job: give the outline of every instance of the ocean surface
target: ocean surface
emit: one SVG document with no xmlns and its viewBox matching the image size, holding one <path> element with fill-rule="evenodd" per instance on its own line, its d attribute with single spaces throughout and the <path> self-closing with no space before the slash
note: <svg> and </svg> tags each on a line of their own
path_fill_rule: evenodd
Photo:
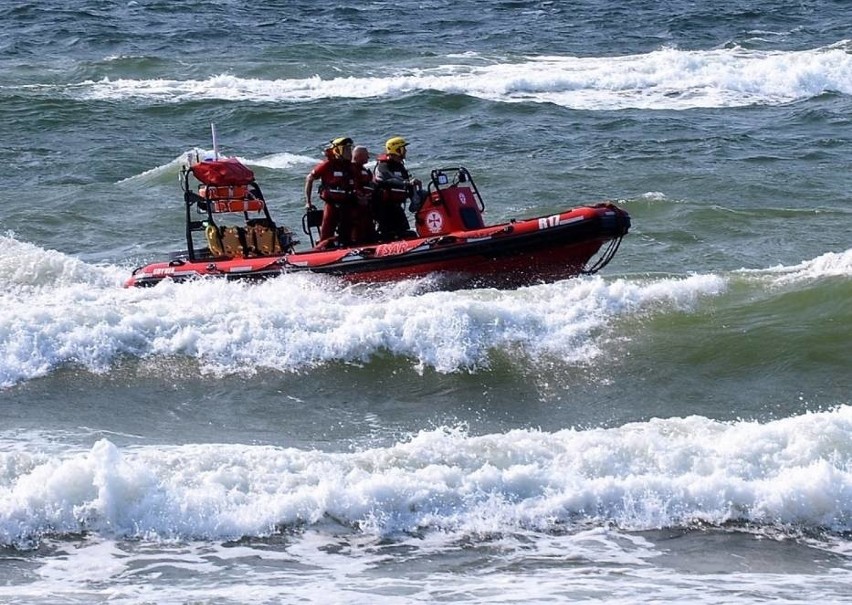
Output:
<svg viewBox="0 0 852 605">
<path fill-rule="evenodd" d="M 0 35 L 0 243 L 0 604 L 492 603 L 852 603 L 852 17 L 847 0 L 667 0 L 310 2 L 54 0 L 3 4 Z M 185 247 L 179 170 L 189 152 L 212 152 L 210 125 L 215 123 L 221 153 L 239 157 L 254 170 L 278 222 L 300 231 L 304 178 L 330 139 L 348 135 L 377 153 L 391 135 L 409 139 L 408 166 L 421 179 L 440 166 L 464 165 L 485 197 L 488 224 L 543 214 L 610 199 L 631 213 L 633 226 L 612 263 L 597 275 L 520 288 L 444 291 L 437 277 L 369 287 L 301 273 L 257 284 L 203 280 L 144 289 L 122 288 L 132 269 Z"/>
</svg>

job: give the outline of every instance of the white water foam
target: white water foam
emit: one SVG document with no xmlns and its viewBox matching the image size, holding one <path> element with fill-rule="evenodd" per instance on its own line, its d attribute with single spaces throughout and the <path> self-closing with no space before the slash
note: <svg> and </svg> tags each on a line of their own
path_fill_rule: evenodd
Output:
<svg viewBox="0 0 852 605">
<path fill-rule="evenodd" d="M 780 265 L 767 269 L 750 270 L 746 268 L 740 271 L 745 274 L 758 275 L 770 278 L 774 283 L 778 285 L 832 278 L 852 277 L 852 248 L 843 252 L 836 253 L 832 252 L 824 254 L 814 259 L 808 260 L 793 266 L 786 266 Z"/>
<path fill-rule="evenodd" d="M 253 166 L 257 166 L 276 170 L 287 169 L 294 167 L 309 166 L 315 165 L 318 161 L 316 157 L 306 156 L 284 152 L 273 154 L 256 159 L 248 159 L 242 160 L 248 165 Z"/>
<path fill-rule="evenodd" d="M 269 536 L 284 526 L 320 526 L 330 519 L 376 537 L 429 529 L 481 535 L 517 530 L 549 531 L 612 524 L 624 529 L 641 530 L 734 522 L 767 526 L 773 530 L 850 532 L 852 522 L 852 405 L 833 410 L 768 422 L 720 422 L 702 417 L 659 419 L 606 429 L 556 431 L 513 430 L 503 434 L 472 436 L 454 427 L 421 432 L 392 446 L 347 453 L 224 444 L 118 448 L 107 440 L 99 440 L 90 450 L 48 454 L 5 449 L 0 441 L 0 545 L 34 546 L 42 536 L 93 532 L 102 536 L 153 539 L 229 539 L 244 536 Z"/>
<path fill-rule="evenodd" d="M 76 97 L 114 100 L 137 98 L 176 103 L 204 99 L 263 102 L 267 103 L 312 101 L 327 98 L 358 98 L 391 97 L 429 90 L 468 95 L 499 102 L 546 102 L 578 109 L 679 109 L 784 104 L 833 92 L 852 95 L 852 57 L 848 50 L 850 41 L 842 41 L 830 46 L 802 51 L 762 51 L 739 48 L 688 51 L 666 48 L 645 54 L 609 57 L 540 56 L 514 61 L 452 56 L 453 62 L 441 66 L 399 70 L 386 76 L 350 76 L 323 78 L 265 80 L 224 74 L 201 80 L 152 79 L 148 80 L 123 79 L 80 82 L 66 91 Z"/>
<path fill-rule="evenodd" d="M 0 283 L 4 284 L 4 291 L 0 291 L 0 297 L 7 297 L 10 302 L 16 300 L 22 295 L 21 288 L 49 288 L 83 286 L 93 286 L 106 287 L 119 282 L 121 269 L 117 267 L 105 267 L 88 264 L 72 256 L 52 250 L 47 250 L 26 242 L 19 241 L 13 231 L 0 235 L 0 245 L 4 250 L 0 255 Z"/>
<path fill-rule="evenodd" d="M 6 387 L 44 375 L 64 365 L 78 364 L 94 372 L 105 372 L 122 357 L 182 356 L 198 360 L 202 372 L 220 375 L 251 373 L 263 368 L 295 373 L 332 361 L 363 363 L 384 352 L 411 359 L 414 369 L 432 368 L 440 372 L 473 371 L 488 365 L 491 351 L 509 349 L 532 359 L 557 359 L 569 364 L 586 364 L 597 358 L 612 339 L 620 338 L 614 322 L 654 313 L 695 308 L 703 298 L 725 292 L 726 279 L 712 275 L 662 279 L 609 281 L 597 276 L 508 291 L 484 290 L 421 293 L 424 281 L 413 281 L 372 288 L 348 286 L 334 279 L 296 273 L 258 284 L 210 279 L 181 284 L 166 282 L 148 290 L 120 288 L 130 269 L 113 266 L 99 267 L 7 238 L 0 253 L 0 279 L 9 285 L 0 297 L 4 312 L 0 320 L 0 385 Z"/>
<path fill-rule="evenodd" d="M 46 375 L 67 364 L 78 364 L 93 372 L 108 372 L 120 358 L 185 357 L 196 359 L 202 372 L 218 376 L 252 373 L 263 368 L 296 373 L 330 362 L 364 363 L 385 352 L 410 360 L 416 370 L 432 369 L 443 373 L 486 369 L 493 351 L 510 350 L 531 360 L 557 360 L 565 364 L 590 364 L 623 337 L 623 324 L 654 314 L 700 310 L 704 300 L 727 293 L 728 277 L 701 275 L 607 280 L 599 275 L 514 290 L 423 291 L 425 281 L 410 281 L 376 287 L 349 286 L 335 279 L 297 273 L 258 284 L 209 279 L 183 284 L 166 282 L 149 289 L 122 289 L 130 268 L 111 265 L 91 265 L 67 255 L 16 240 L 11 234 L 0 238 L 0 281 L 7 285 L 0 294 L 0 386 L 5 387 Z M 794 266 L 736 272 L 758 283 L 786 284 L 852 275 L 852 251 L 829 253 Z"/>
<path fill-rule="evenodd" d="M 251 159 L 238 156 L 233 156 L 248 167 L 260 167 L 275 170 L 285 170 L 293 167 L 312 166 L 317 163 L 317 158 L 284 152 L 283 152 L 273 154 L 255 159 Z M 166 163 L 140 173 L 121 180 L 117 184 L 148 180 L 152 177 L 156 178 L 164 174 L 178 174 L 181 167 L 189 165 L 189 157 L 212 158 L 214 154 L 213 150 L 193 148 Z"/>
</svg>

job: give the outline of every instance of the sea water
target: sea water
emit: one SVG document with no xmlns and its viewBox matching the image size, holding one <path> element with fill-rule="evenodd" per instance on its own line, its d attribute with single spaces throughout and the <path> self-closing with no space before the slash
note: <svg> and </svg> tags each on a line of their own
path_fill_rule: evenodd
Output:
<svg viewBox="0 0 852 605">
<path fill-rule="evenodd" d="M 852 278 L 851 152 L 852 56 L 846 5 L 842 1 L 501 2 L 209 3 L 195 7 L 140 0 L 127 2 L 56 2 L 5 7 L 0 47 L 0 171 L 6 190 L 0 216 L 0 603 L 534 603 L 542 602 L 852 603 Z M 630 212 L 634 224 L 612 263 L 599 274 L 509 290 L 446 290 L 439 276 L 378 286 L 298 273 L 257 284 L 208 280 L 136 290 L 121 287 L 133 268 L 186 247 L 179 173 L 187 154 L 212 154 L 211 122 L 220 153 L 238 157 L 254 170 L 276 220 L 299 232 L 305 177 L 332 138 L 348 135 L 377 154 L 391 135 L 409 140 L 408 167 L 424 181 L 433 168 L 463 165 L 470 170 L 485 200 L 487 223 L 547 214 L 580 204 L 611 200 Z"/>
</svg>

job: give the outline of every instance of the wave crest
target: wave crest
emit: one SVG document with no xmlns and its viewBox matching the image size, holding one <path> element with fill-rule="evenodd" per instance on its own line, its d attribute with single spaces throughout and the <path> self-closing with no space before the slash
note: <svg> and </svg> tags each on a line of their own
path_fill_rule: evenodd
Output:
<svg viewBox="0 0 852 605">
<path fill-rule="evenodd" d="M 619 428 L 546 432 L 525 429 L 476 437 L 454 427 L 423 431 L 397 444 L 351 453 L 226 444 L 118 448 L 107 440 L 98 441 L 89 451 L 46 454 L 0 453 L 0 482 L 8 488 L 0 492 L 0 545 L 30 546 L 45 535 L 77 534 L 82 531 L 136 538 L 222 539 L 270 535 L 285 527 L 316 525 L 331 519 L 365 532 L 386 535 L 430 529 L 476 534 L 502 533 L 512 528 L 554 531 L 609 523 L 630 530 L 736 523 L 842 533 L 852 531 L 849 492 L 852 488 L 851 406 L 836 409 L 766 423 L 744 422 L 723 423 L 699 416 L 633 423 Z"/>
<path fill-rule="evenodd" d="M 222 73 L 203 80 L 151 79 L 124 79 L 81 82 L 66 89 L 72 96 L 101 100 L 143 99 L 177 103 L 201 99 L 260 102 L 302 102 L 330 98 L 359 98 L 394 97 L 421 91 L 434 91 L 472 96 L 498 102 L 517 102 L 551 103 L 576 109 L 607 110 L 631 108 L 652 109 L 678 109 L 778 105 L 819 96 L 826 93 L 852 94 L 852 60 L 844 41 L 827 47 L 800 51 L 756 51 L 738 47 L 712 50 L 689 51 L 667 48 L 644 54 L 608 57 L 536 56 L 514 60 L 453 56 L 454 62 L 438 66 L 400 69 L 388 75 L 320 77 L 266 80 Z"/>
</svg>

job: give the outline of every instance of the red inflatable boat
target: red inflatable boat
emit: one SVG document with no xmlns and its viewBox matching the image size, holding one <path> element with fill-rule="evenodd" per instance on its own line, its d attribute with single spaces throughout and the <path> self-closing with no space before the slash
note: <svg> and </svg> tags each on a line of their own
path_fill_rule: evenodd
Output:
<svg viewBox="0 0 852 605">
<path fill-rule="evenodd" d="M 187 251 L 172 254 L 169 261 L 156 262 L 134 270 L 126 286 L 151 286 L 165 279 L 179 281 L 205 276 L 232 278 L 265 278 L 300 271 L 328 274 L 363 282 L 387 281 L 438 273 L 445 275 L 458 285 L 508 287 L 560 279 L 599 271 L 611 260 L 631 223 L 627 212 L 609 203 L 578 207 L 550 215 L 487 226 L 482 222 L 483 200 L 469 172 L 463 166 L 432 170 L 423 201 L 414 214 L 414 230 L 399 240 L 297 252 L 293 232 L 275 224 L 252 171 L 233 158 L 195 162 L 182 170 L 186 220 Z M 320 210 L 304 215 L 302 228 L 314 243 L 313 231 L 322 215 Z M 207 246 L 196 249 L 195 238 L 203 233 Z"/>
</svg>

